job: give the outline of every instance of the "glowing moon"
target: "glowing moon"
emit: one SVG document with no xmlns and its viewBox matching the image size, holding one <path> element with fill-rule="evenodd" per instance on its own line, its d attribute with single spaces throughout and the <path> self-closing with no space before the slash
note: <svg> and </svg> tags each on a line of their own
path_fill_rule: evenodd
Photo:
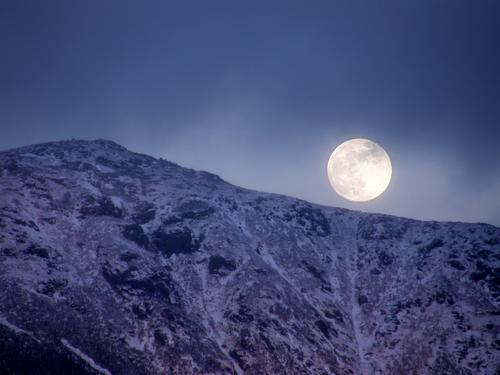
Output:
<svg viewBox="0 0 500 375">
<path fill-rule="evenodd" d="M 392 174 L 392 168 L 389 156 L 383 148 L 377 144 L 367 139 L 358 138 L 349 140 L 341 144 L 334 150 L 329 159 L 327 168 L 328 178 L 331 185 L 336 192 L 344 198 L 351 201 L 362 202 L 374 199 L 384 192 L 390 182 Z"/>
</svg>

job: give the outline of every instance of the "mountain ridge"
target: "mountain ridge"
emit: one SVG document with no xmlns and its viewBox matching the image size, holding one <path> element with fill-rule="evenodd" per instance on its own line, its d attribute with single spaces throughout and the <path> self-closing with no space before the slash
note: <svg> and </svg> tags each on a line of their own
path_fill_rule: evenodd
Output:
<svg viewBox="0 0 500 375">
<path fill-rule="evenodd" d="M 245 190 L 257 193 L 262 193 L 278 197 L 284 197 L 301 201 L 306 202 L 319 208 L 333 208 L 346 210 L 362 214 L 373 214 L 422 222 L 431 222 L 455 224 L 469 224 L 488 225 L 496 228 L 500 227 L 490 223 L 479 221 L 438 220 L 428 219 L 418 219 L 408 216 L 404 216 L 393 214 L 358 210 L 334 206 L 311 202 L 306 199 L 300 198 L 290 195 L 278 193 L 273 193 L 262 190 L 242 187 L 234 184 L 228 181 L 216 174 L 206 170 L 198 170 L 193 168 L 181 166 L 180 164 L 171 161 L 162 157 L 156 157 L 140 152 L 132 151 L 115 141 L 106 138 L 86 139 L 81 139 L 75 138 L 68 140 L 51 141 L 10 148 L 4 150 L 0 150 L 0 154 L 5 153 L 14 153 L 33 148 L 62 145 L 70 143 L 77 145 L 98 144 L 107 145 L 116 149 L 153 159 L 161 160 L 174 166 L 188 170 L 201 173 L 205 173 L 219 179 L 226 184 Z"/>
<path fill-rule="evenodd" d="M 77 373 L 198 374 L 203 373 L 274 374 L 497 374 L 499 367 L 499 327 L 500 229 L 490 225 L 416 220 L 318 205 L 290 197 L 236 187 L 209 173 L 186 169 L 171 162 L 132 152 L 109 140 L 83 141 L 74 140 L 33 145 L 0 152 L 0 229 L 0 284 L 4 290 L 0 294 L 0 364 L 18 374 L 57 365 Z M 36 357 L 37 350 L 46 351 L 51 362 Z M 91 317 L 95 327 L 84 319 Z"/>
</svg>

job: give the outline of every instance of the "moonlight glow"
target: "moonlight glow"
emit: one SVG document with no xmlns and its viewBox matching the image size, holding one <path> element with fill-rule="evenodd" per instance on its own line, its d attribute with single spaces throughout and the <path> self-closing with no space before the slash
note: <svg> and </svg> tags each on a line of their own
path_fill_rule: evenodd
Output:
<svg viewBox="0 0 500 375">
<path fill-rule="evenodd" d="M 362 202 L 374 199 L 380 195 L 386 189 L 390 182 L 392 173 L 392 166 L 388 155 L 384 149 L 377 144 L 367 139 L 351 139 L 341 144 L 334 150 L 329 159 L 327 169 L 328 176 L 330 183 L 335 191 L 345 199 L 358 202 Z"/>
</svg>

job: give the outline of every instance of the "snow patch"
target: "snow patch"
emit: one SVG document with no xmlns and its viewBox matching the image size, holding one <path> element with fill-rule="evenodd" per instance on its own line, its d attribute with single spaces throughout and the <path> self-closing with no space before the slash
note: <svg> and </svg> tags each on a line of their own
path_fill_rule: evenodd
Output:
<svg viewBox="0 0 500 375">
<path fill-rule="evenodd" d="M 129 346 L 130 347 L 139 351 L 144 351 L 145 343 L 140 340 L 136 337 L 127 336 L 126 339 L 126 341 Z"/>
<path fill-rule="evenodd" d="M 118 208 L 122 208 L 123 206 L 123 199 L 119 197 L 115 196 L 111 196 L 111 199 L 114 206 Z"/>
<path fill-rule="evenodd" d="M 109 167 L 96 163 L 95 166 L 101 173 L 111 173 L 115 172 L 115 170 Z"/>
<path fill-rule="evenodd" d="M 62 344 L 92 367 L 94 369 L 105 375 L 112 375 L 112 373 L 99 365 L 90 357 L 77 348 L 71 345 L 67 340 L 63 339 L 61 339 Z"/>
<path fill-rule="evenodd" d="M 9 322 L 5 317 L 1 316 L 0 317 L 0 324 L 6 327 L 19 334 L 25 334 L 29 336 L 35 340 L 35 341 L 40 342 L 34 335 L 32 332 L 23 329 Z"/>
</svg>

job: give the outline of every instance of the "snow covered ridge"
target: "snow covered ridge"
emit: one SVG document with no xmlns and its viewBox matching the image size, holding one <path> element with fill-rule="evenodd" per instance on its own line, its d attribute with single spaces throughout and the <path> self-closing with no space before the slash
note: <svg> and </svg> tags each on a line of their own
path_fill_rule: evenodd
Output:
<svg viewBox="0 0 500 375">
<path fill-rule="evenodd" d="M 55 142 L 0 152 L 0 369 L 7 374 L 362 374 L 498 374 L 500 370 L 500 229 L 489 225 L 420 221 L 318 206 L 289 197 L 255 192 L 229 185 L 213 174 L 186 169 L 169 162 L 131 152 L 112 142 L 100 140 Z"/>
</svg>

